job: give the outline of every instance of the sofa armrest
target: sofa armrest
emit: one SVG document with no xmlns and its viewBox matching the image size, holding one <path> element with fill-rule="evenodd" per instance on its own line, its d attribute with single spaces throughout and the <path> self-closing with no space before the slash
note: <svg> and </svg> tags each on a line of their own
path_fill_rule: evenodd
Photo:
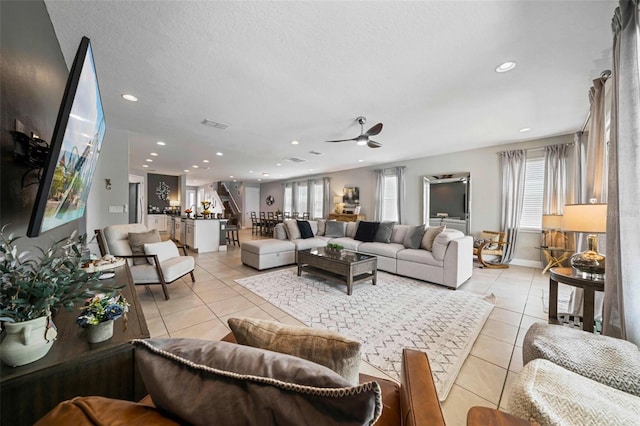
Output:
<svg viewBox="0 0 640 426">
<path fill-rule="evenodd" d="M 402 369 L 401 380 L 401 410 L 403 418 L 402 424 L 406 426 L 431 425 L 436 426 L 445 424 L 428 359 L 426 353 L 408 349 L 403 349 Z"/>
<path fill-rule="evenodd" d="M 443 284 L 449 287 L 456 288 L 472 276 L 473 272 L 473 239 L 470 235 L 465 237 L 456 239 L 450 241 L 447 247 L 444 258 L 444 275 Z"/>
</svg>

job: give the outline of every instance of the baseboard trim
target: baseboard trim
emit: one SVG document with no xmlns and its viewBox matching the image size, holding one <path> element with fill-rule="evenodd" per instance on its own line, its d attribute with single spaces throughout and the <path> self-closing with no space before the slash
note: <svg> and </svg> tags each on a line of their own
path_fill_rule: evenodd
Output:
<svg viewBox="0 0 640 426">
<path fill-rule="evenodd" d="M 543 262 L 524 259 L 519 259 L 515 258 L 511 260 L 510 265 L 519 266 L 529 267 L 531 268 L 542 269 L 543 267 L 542 263 Z"/>
</svg>

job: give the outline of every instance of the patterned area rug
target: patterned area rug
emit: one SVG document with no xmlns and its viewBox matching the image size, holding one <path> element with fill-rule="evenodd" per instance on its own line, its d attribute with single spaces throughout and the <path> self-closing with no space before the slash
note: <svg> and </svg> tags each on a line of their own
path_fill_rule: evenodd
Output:
<svg viewBox="0 0 640 426">
<path fill-rule="evenodd" d="M 450 290 L 444 287 L 386 273 L 379 271 L 376 287 L 367 282 L 354 285 L 352 296 L 347 296 L 346 287 L 305 273 L 300 278 L 296 274 L 296 268 L 290 268 L 235 281 L 311 327 L 332 330 L 359 340 L 363 345 L 363 359 L 395 379 L 400 377 L 402 347 L 427 352 L 440 401 L 445 400 L 470 350 L 494 305 L 472 293 Z"/>
</svg>

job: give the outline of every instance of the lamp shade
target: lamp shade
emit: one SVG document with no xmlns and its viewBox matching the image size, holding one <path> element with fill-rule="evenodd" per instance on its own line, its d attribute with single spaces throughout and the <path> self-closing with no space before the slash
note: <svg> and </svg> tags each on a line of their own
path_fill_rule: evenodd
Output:
<svg viewBox="0 0 640 426">
<path fill-rule="evenodd" d="M 564 206 L 564 213 L 562 217 L 562 224 L 561 229 L 565 231 L 593 233 L 606 233 L 607 204 L 569 204 Z"/>
<path fill-rule="evenodd" d="M 180 206 L 180 202 L 177 200 L 170 200 L 170 206 L 172 207 L 176 207 Z"/>
<path fill-rule="evenodd" d="M 552 229 L 554 230 L 561 229 L 563 217 L 563 215 L 551 214 L 545 214 L 542 218 L 542 229 Z"/>
<path fill-rule="evenodd" d="M 334 204 L 338 204 L 343 202 L 343 197 L 341 196 L 334 196 L 333 198 L 333 202 Z"/>
</svg>

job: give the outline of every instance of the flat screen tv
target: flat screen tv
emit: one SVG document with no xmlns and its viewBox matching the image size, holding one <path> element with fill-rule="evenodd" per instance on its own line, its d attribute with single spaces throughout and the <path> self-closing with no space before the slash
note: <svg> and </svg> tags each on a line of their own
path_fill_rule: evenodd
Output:
<svg viewBox="0 0 640 426">
<path fill-rule="evenodd" d="M 83 217 L 92 181 L 105 132 L 105 122 L 90 40 L 83 36 L 73 62 L 57 118 L 45 166 L 36 197 L 27 233 L 28 237 L 35 237 L 42 233 Z"/>
</svg>

